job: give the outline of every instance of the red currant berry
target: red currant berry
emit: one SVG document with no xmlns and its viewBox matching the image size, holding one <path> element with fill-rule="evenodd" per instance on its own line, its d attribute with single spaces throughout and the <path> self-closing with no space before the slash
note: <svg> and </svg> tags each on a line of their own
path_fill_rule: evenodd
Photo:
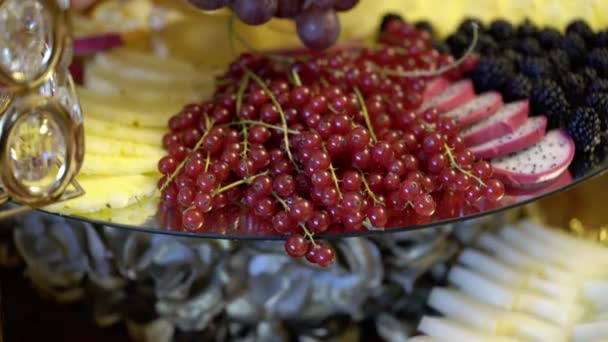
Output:
<svg viewBox="0 0 608 342">
<path fill-rule="evenodd" d="M 289 256 L 294 257 L 301 257 L 305 255 L 308 250 L 309 246 L 309 242 L 302 236 L 298 234 L 295 234 L 290 236 L 285 242 L 284 247 L 285 251 Z"/>
<path fill-rule="evenodd" d="M 204 221 L 204 216 L 198 209 L 192 208 L 185 211 L 182 216 L 182 225 L 186 230 L 191 231 L 196 231 L 202 228 Z"/>
</svg>

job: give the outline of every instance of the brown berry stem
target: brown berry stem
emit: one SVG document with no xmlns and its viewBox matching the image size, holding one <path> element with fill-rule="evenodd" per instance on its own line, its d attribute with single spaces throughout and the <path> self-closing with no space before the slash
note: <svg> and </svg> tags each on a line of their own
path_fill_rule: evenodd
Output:
<svg viewBox="0 0 608 342">
<path fill-rule="evenodd" d="M 444 148 L 450 162 L 451 166 L 458 170 L 460 172 L 470 177 L 476 181 L 480 184 L 480 186 L 484 187 L 486 186 L 482 179 L 474 175 L 470 172 L 464 169 L 457 163 L 453 154 L 450 148 L 447 144 L 444 144 Z"/>
<path fill-rule="evenodd" d="M 287 204 L 284 199 L 282 199 L 279 195 L 274 192 L 272 192 L 273 197 L 277 200 L 278 203 L 282 206 L 285 211 L 289 211 L 290 210 L 288 205 Z"/>
<path fill-rule="evenodd" d="M 244 93 L 249 83 L 250 78 L 249 74 L 245 74 L 239 86 L 237 94 L 236 103 L 236 111 L 237 117 L 240 113 L 242 108 L 243 98 Z M 241 124 L 241 132 L 243 139 L 243 148 L 242 155 L 245 160 L 247 158 L 248 146 L 248 128 L 247 124 Z"/>
<path fill-rule="evenodd" d="M 210 165 L 211 155 L 208 151 L 206 154 L 206 155 L 204 171 L 207 172 Z"/>
<path fill-rule="evenodd" d="M 341 200 L 343 199 L 343 195 L 339 186 L 339 182 L 336 174 L 335 171 L 336 170 L 332 162 L 330 162 L 329 168 L 332 178 L 335 187 L 339 196 L 340 201 Z M 327 154 L 327 150 L 324 143 L 323 144 L 323 149 Z"/>
<path fill-rule="evenodd" d="M 291 73 L 294 85 L 300 87 L 298 86 L 302 86 L 302 83 L 298 73 L 297 70 L 293 69 L 292 68 Z"/>
<path fill-rule="evenodd" d="M 249 74 L 252 79 L 263 89 L 270 98 L 274 105 L 277 109 L 280 115 L 282 125 L 283 129 L 283 138 L 285 146 L 286 151 L 289 159 L 294 165 L 297 171 L 299 168 L 294 159 L 289 145 L 288 128 L 285 114 L 280 104 L 272 92 L 267 86 L 261 78 L 249 70 L 246 70 L 246 74 Z"/>
<path fill-rule="evenodd" d="M 370 133 L 373 142 L 377 142 L 377 138 L 373 128 L 365 102 L 365 101 L 361 92 L 358 88 L 359 87 L 354 87 L 353 89 L 356 95 L 361 108 L 366 125 Z"/>
<path fill-rule="evenodd" d="M 260 176 L 265 175 L 269 173 L 269 171 L 268 170 L 261 173 L 254 175 L 248 176 L 244 178 L 219 188 L 213 192 L 215 193 L 213 194 L 218 194 L 226 191 L 244 184 L 249 184 L 256 178 Z"/>
<path fill-rule="evenodd" d="M 207 136 L 214 124 L 214 120 L 208 117 L 207 113 L 204 114 L 205 122 L 205 129 L 204 133 L 201 137 L 197 142 L 192 151 L 195 151 L 199 149 L 203 142 L 205 137 Z M 161 186 L 160 191 L 162 192 L 175 178 L 183 168 L 189 160 L 189 155 L 187 155 L 181 163 L 177 167 L 175 171 L 166 179 L 165 183 Z"/>
<path fill-rule="evenodd" d="M 317 248 L 317 245 L 314 239 L 314 234 L 313 234 L 308 230 L 304 224 L 300 222 L 299 225 L 302 229 L 304 232 L 304 236 L 312 243 L 313 247 Z"/>
<path fill-rule="evenodd" d="M 368 183 L 362 170 L 358 170 L 362 180 L 362 183 L 364 186 L 365 191 L 375 204 L 383 204 L 375 195 L 371 189 Z"/>
<path fill-rule="evenodd" d="M 459 66 L 466 61 L 467 58 L 473 53 L 478 41 L 478 26 L 476 23 L 472 23 L 473 34 L 471 43 L 464 54 L 457 60 L 450 64 L 438 69 L 424 70 L 402 71 L 375 67 L 383 74 L 388 76 L 403 77 L 428 77 L 437 76 L 442 74 Z"/>
<path fill-rule="evenodd" d="M 252 120 L 239 120 L 239 121 L 228 123 L 221 126 L 225 126 L 244 125 L 257 125 L 265 127 L 270 129 L 274 129 L 282 131 L 284 130 L 284 127 L 270 124 L 267 123 L 262 121 Z M 291 134 L 296 135 L 300 134 L 300 132 L 296 130 L 289 129 L 288 128 L 287 133 Z"/>
</svg>

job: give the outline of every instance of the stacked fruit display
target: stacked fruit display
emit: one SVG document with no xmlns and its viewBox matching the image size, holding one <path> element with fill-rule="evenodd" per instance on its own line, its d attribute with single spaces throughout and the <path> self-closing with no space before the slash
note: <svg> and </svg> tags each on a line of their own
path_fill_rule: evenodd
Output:
<svg viewBox="0 0 608 342">
<path fill-rule="evenodd" d="M 448 282 L 456 288 L 437 287 L 432 290 L 427 304 L 445 317 L 423 317 L 418 329 L 430 337 L 415 337 L 411 341 L 446 341 L 450 340 L 467 341 L 599 341 L 608 338 L 608 323 L 606 319 L 608 303 L 602 293 L 608 289 L 608 273 L 606 269 L 608 258 L 608 250 L 596 243 L 571 236 L 552 227 L 540 226 L 531 222 L 523 222 L 516 226 L 504 226 L 497 232 L 485 232 L 478 238 L 478 248 L 469 247 L 463 250 L 458 259 L 458 264 L 448 272 Z"/>
</svg>

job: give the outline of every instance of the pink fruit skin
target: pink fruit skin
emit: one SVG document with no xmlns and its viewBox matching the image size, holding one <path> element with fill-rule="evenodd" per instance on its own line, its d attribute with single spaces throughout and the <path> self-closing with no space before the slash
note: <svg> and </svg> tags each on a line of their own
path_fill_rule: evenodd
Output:
<svg viewBox="0 0 608 342">
<path fill-rule="evenodd" d="M 116 33 L 105 33 L 100 35 L 90 36 L 75 39 L 74 44 L 74 56 L 84 56 L 121 46 L 125 43 L 124 42 L 120 34 Z"/>
<path fill-rule="evenodd" d="M 487 144 L 491 143 L 492 141 L 483 144 L 484 146 L 480 145 L 471 147 L 470 150 L 477 158 L 484 159 L 489 159 L 498 157 L 521 150 L 538 142 L 544 136 L 547 124 L 547 120 L 545 116 L 538 116 L 540 117 L 528 118 L 527 121 L 529 122 L 533 120 L 535 121 L 539 121 L 538 126 L 533 130 L 515 139 L 512 139 L 502 143 L 500 145 L 496 144 L 491 146 L 485 146 Z"/>
<path fill-rule="evenodd" d="M 502 95 L 497 92 L 488 92 L 488 93 L 477 95 L 480 96 L 484 95 L 488 96 L 492 96 L 497 99 L 488 106 L 482 106 L 471 112 L 468 115 L 455 119 L 460 127 L 464 127 L 473 124 L 482 120 L 490 116 L 495 113 L 498 109 L 502 107 L 503 103 Z M 454 115 L 459 108 L 459 106 L 451 111 L 444 114 L 449 117 Z M 462 106 L 466 106 L 466 103 L 462 105 Z"/>
<path fill-rule="evenodd" d="M 423 104 L 418 112 L 421 112 L 429 108 L 436 108 L 440 113 L 444 113 L 453 109 L 467 102 L 475 97 L 474 87 L 470 80 L 461 80 L 450 85 L 439 94 Z M 452 91 L 452 87 L 456 87 L 459 91 L 444 98 L 441 99 L 443 92 Z"/>
<path fill-rule="evenodd" d="M 447 88 L 451 84 L 448 80 L 443 77 L 437 77 L 428 83 L 423 94 L 423 100 L 424 102 L 428 101 L 440 93 Z"/>
<path fill-rule="evenodd" d="M 547 135 L 556 131 L 564 137 L 565 137 L 568 143 L 568 156 L 558 165 L 554 168 L 546 172 L 537 174 L 520 173 L 514 172 L 499 168 L 493 166 L 494 175 L 503 181 L 505 185 L 512 188 L 524 189 L 529 189 L 541 187 L 547 185 L 549 182 L 554 180 L 565 172 L 574 158 L 575 146 L 573 141 L 567 133 L 563 130 L 557 130 L 553 131 L 549 131 Z"/>
<path fill-rule="evenodd" d="M 530 188 L 521 187 L 519 188 L 515 188 L 508 186 L 505 189 L 506 193 L 511 196 L 517 196 L 519 200 L 524 200 L 533 197 L 541 195 L 548 192 L 556 190 L 565 186 L 569 184 L 573 181 L 572 174 L 567 170 L 564 172 L 555 179 L 545 182 L 537 183 L 534 187 Z"/>
<path fill-rule="evenodd" d="M 513 132 L 525 123 L 529 112 L 529 102 L 527 101 L 520 101 L 521 105 L 517 111 L 504 120 L 495 122 L 484 129 L 481 129 L 470 133 L 463 136 L 463 140 L 466 146 L 472 146 L 481 144 L 496 138 Z"/>
</svg>

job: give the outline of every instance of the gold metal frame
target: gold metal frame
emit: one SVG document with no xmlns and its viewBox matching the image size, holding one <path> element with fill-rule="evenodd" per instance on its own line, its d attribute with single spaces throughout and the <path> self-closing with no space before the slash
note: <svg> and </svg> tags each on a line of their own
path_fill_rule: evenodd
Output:
<svg viewBox="0 0 608 342">
<path fill-rule="evenodd" d="M 51 43 L 49 54 L 39 73 L 30 79 L 21 72 L 12 72 L 0 67 L 0 86 L 2 90 L 0 102 L 0 205 L 6 204 L 8 208 L 0 211 L 0 220 L 54 203 L 61 202 L 84 195 L 85 191 L 74 178 L 79 171 L 84 157 L 84 133 L 83 122 L 77 118 L 55 98 L 38 95 L 34 92 L 52 77 L 54 72 L 69 72 L 66 65 L 62 65 L 62 58 L 72 42 L 71 34 L 70 9 L 61 7 L 58 0 L 38 0 L 44 7 L 50 17 Z M 65 139 L 65 158 L 59 166 L 59 170 L 52 184 L 42 191 L 34 191 L 17 178 L 11 165 L 9 141 L 11 134 L 23 118 L 34 111 L 46 114 L 57 124 Z M 10 1 L 21 1 L 19 0 L 0 0 L 0 9 Z M 70 92 L 75 94 L 74 83 L 69 83 Z M 9 200 L 16 203 L 10 205 Z"/>
<path fill-rule="evenodd" d="M 0 82 L 4 91 L 11 93 L 23 93 L 39 87 L 48 80 L 56 68 L 64 51 L 66 42 L 69 36 L 69 9 L 62 9 L 56 0 L 48 0 L 44 2 L 46 10 L 50 12 L 52 32 L 52 43 L 50 55 L 43 71 L 32 80 L 26 79 L 23 74 L 16 72 L 11 72 L 0 67 Z M 0 0 L 0 7 L 4 6 L 11 0 Z"/>
</svg>

